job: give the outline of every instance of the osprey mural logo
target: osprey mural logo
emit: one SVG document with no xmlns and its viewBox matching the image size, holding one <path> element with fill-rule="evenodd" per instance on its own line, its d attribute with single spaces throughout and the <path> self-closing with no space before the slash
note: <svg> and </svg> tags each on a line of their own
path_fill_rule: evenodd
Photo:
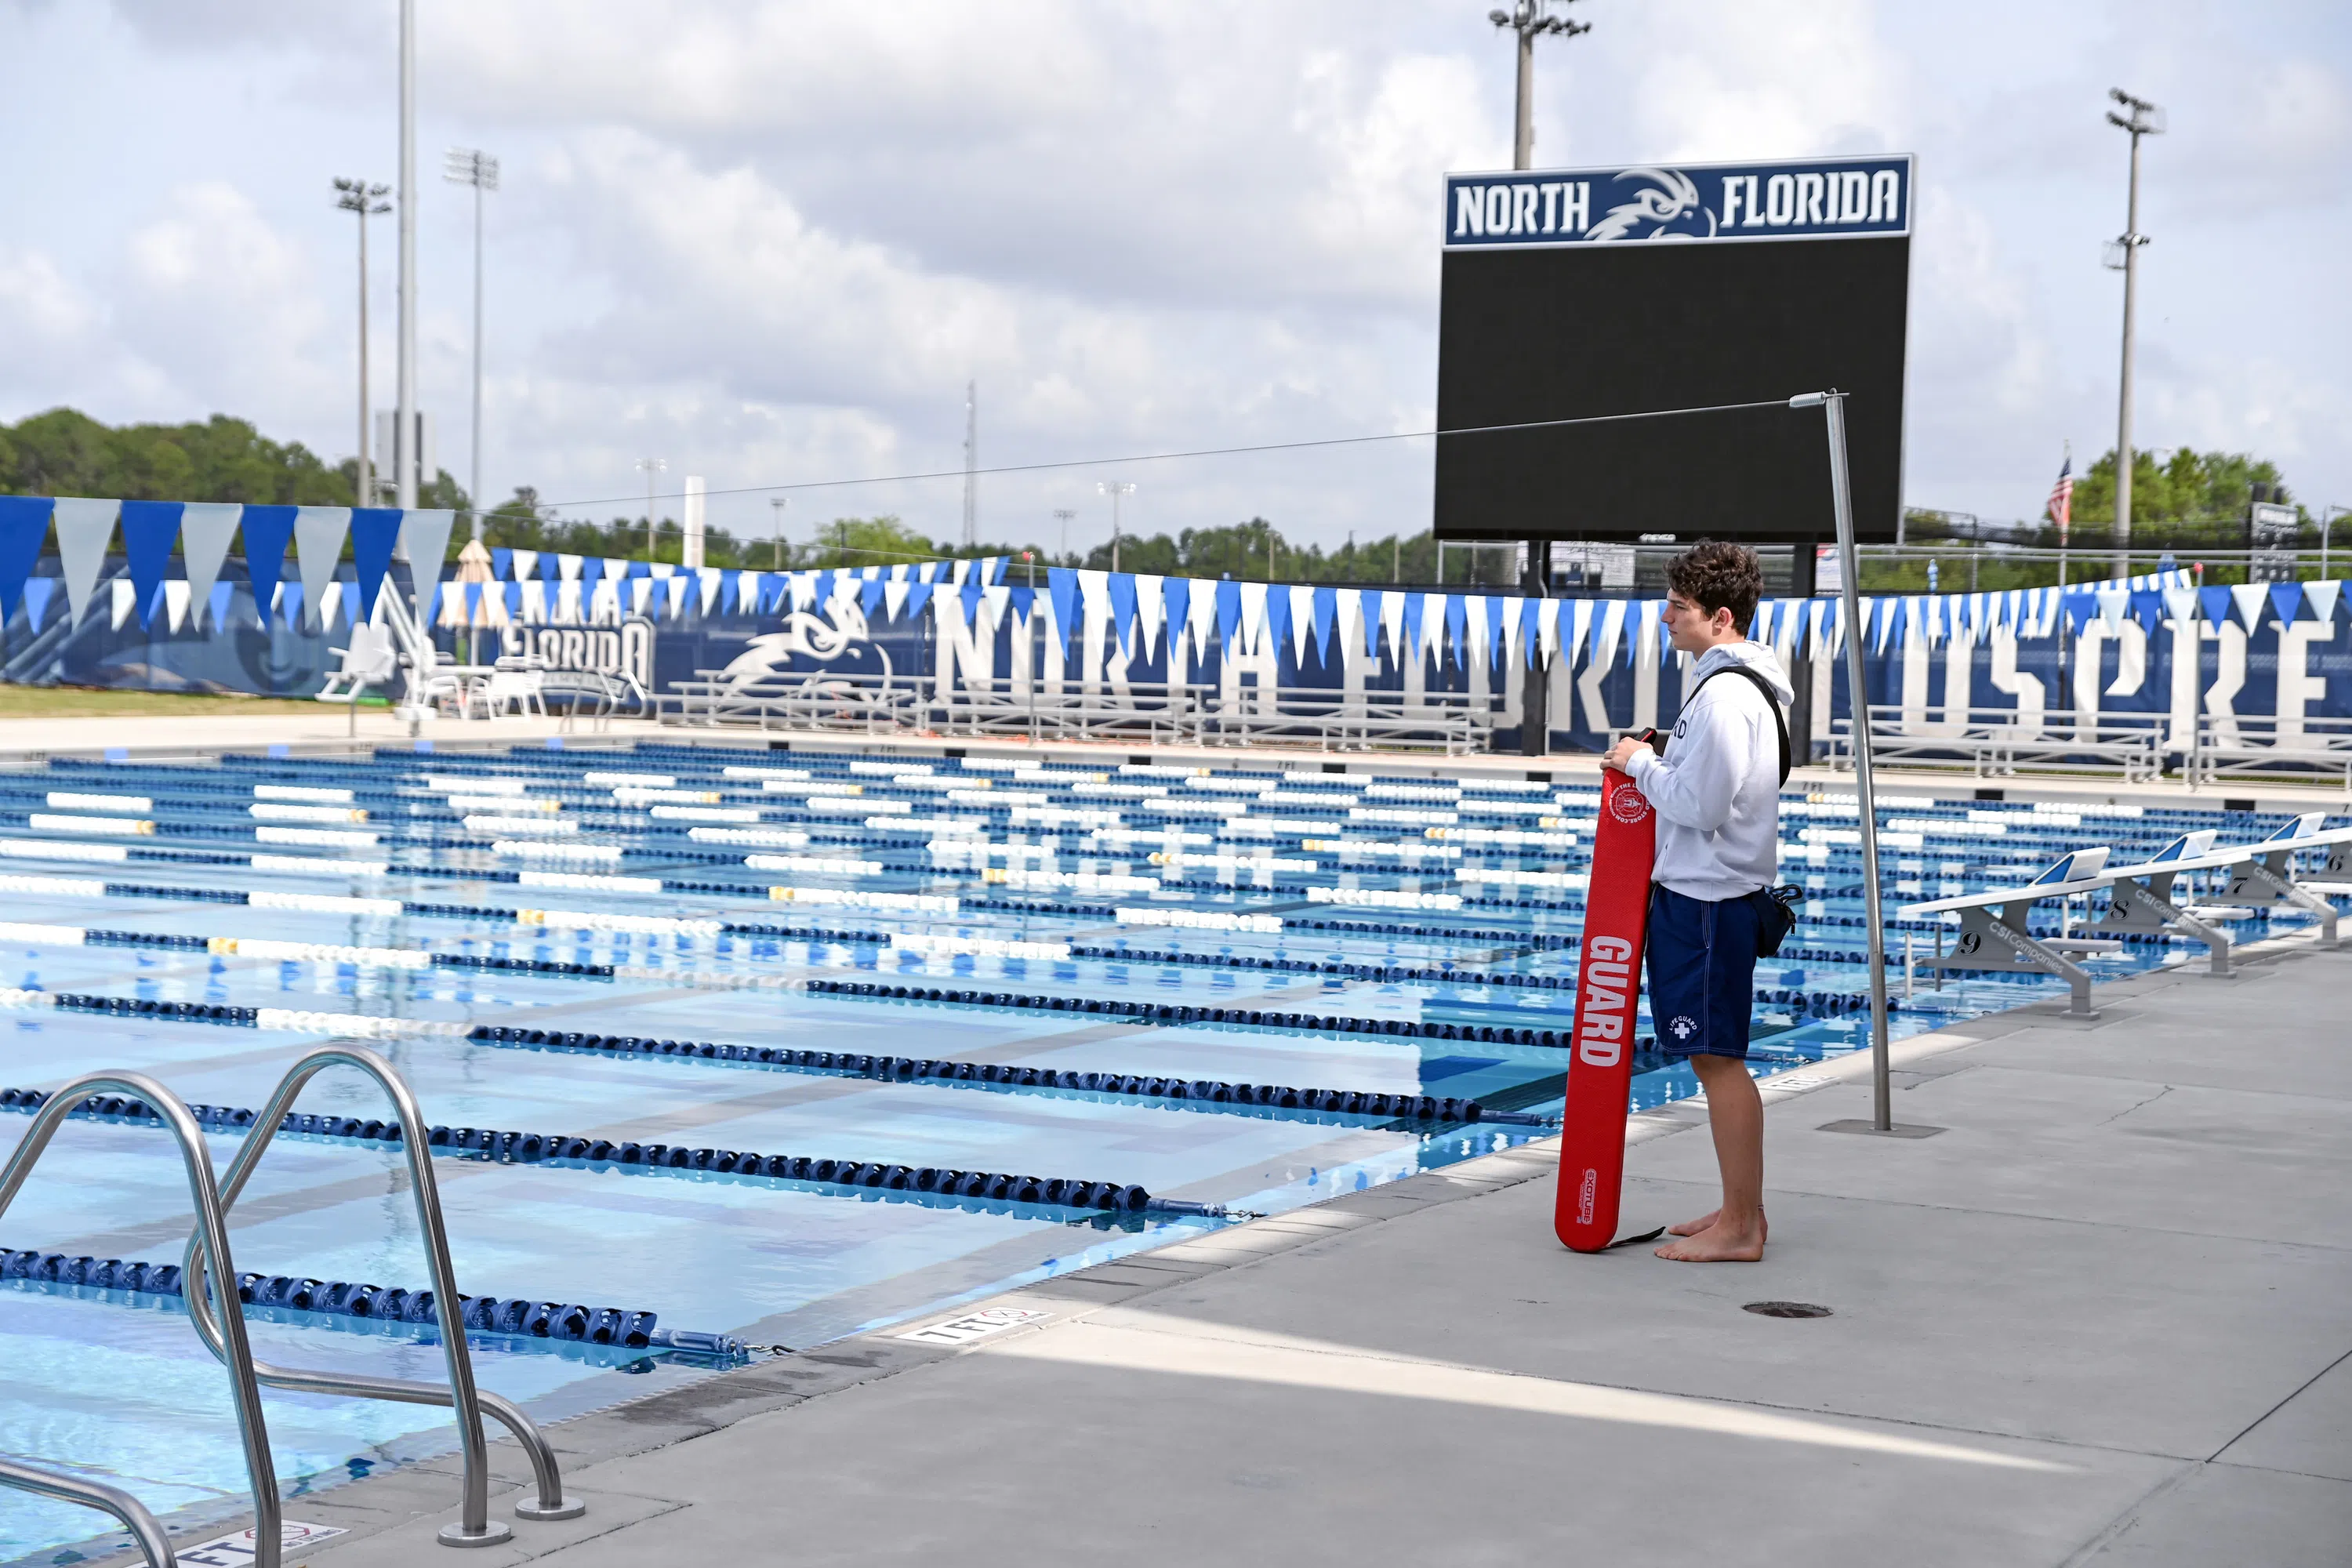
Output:
<svg viewBox="0 0 2352 1568">
<path fill-rule="evenodd" d="M 880 661 L 886 679 L 891 669 L 887 653 L 873 641 L 854 581 L 837 580 L 832 599 L 817 615 L 795 608 L 783 616 L 783 630 L 751 637 L 743 651 L 718 673 L 730 689 L 794 676 L 796 657 L 828 663 L 848 657 L 870 655 Z"/>
<path fill-rule="evenodd" d="M 1611 208 L 1581 236 L 1587 240 L 1608 241 L 1628 238 L 1658 239 L 1714 237 L 1716 230 L 1716 215 L 1702 205 L 1696 183 L 1681 171 L 1640 166 L 1619 173 L 1617 182 L 1642 181 L 1650 183 L 1637 190 L 1631 199 Z"/>
</svg>

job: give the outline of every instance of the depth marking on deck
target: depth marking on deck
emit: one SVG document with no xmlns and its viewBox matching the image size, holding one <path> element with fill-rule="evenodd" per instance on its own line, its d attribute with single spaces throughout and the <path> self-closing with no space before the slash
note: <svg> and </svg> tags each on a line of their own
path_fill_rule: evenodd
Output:
<svg viewBox="0 0 2352 1568">
<path fill-rule="evenodd" d="M 255 1560 L 256 1530 L 247 1529 L 175 1553 L 177 1563 L 184 1568 L 249 1568 Z M 281 1551 L 314 1546 L 348 1532 L 344 1528 L 281 1520 Z"/>
<path fill-rule="evenodd" d="M 934 1344 L 961 1345 L 1020 1326 L 1051 1318 L 1053 1313 L 1036 1309 L 1001 1307 L 982 1310 L 898 1335 L 899 1339 Z"/>
</svg>

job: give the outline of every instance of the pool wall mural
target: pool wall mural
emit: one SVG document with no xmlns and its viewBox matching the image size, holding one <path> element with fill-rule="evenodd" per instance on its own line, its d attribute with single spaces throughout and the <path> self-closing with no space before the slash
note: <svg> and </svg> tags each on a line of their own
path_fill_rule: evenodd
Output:
<svg viewBox="0 0 2352 1568">
<path fill-rule="evenodd" d="M 450 514 L 368 509 L 226 507 L 0 497 L 0 677 L 16 681 L 305 696 L 318 690 L 353 618 L 382 617 L 377 584 L 419 600 L 444 649 L 477 661 L 527 652 L 560 668 L 628 676 L 656 696 L 698 678 L 788 689 L 793 678 L 859 678 L 945 702 L 960 692 L 1103 690 L 1150 710 L 1178 682 L 1212 708 L 1246 712 L 1268 694 L 1468 707 L 1507 732 L 1520 724 L 1524 662 L 1543 661 L 1552 737 L 1559 746 L 1599 749 L 1613 730 L 1669 721 L 1680 704 L 1685 659 L 1661 646 L 1657 601 L 1280 584 L 1029 567 L 1001 557 L 836 570 L 726 570 L 497 548 L 471 573 L 452 566 L 421 580 L 405 560 L 443 554 Z M 1860 626 L 1868 696 L 1908 739 L 1953 734 L 1968 714 L 2014 726 L 2019 739 L 2091 734 L 2101 723 L 2137 719 L 2158 726 L 2166 750 L 2182 750 L 2200 711 L 2225 739 L 2235 719 L 2290 741 L 2307 721 L 2352 721 L 2352 622 L 2336 581 L 2203 586 L 2180 570 L 2067 588 L 1868 597 Z M 1761 604 L 1752 634 L 1809 661 L 1816 748 L 1851 710 L 1844 659 L 1843 604 L 1821 597 Z"/>
</svg>

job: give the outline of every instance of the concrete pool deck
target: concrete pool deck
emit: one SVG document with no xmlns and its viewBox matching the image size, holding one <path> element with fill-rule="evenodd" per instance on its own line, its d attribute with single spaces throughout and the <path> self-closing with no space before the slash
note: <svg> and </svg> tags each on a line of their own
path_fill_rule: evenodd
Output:
<svg viewBox="0 0 2352 1568">
<path fill-rule="evenodd" d="M 1533 1144 L 979 1302 L 1048 1315 L 952 1348 L 901 1337 L 941 1317 L 782 1357 L 550 1428 L 586 1518 L 516 1529 L 511 1544 L 446 1558 L 431 1536 L 456 1514 L 453 1460 L 415 1466 L 295 1500 L 289 1516 L 352 1533 L 289 1562 L 334 1568 L 449 1563 L 1490 1563 L 1578 1559 L 1664 1564 L 2322 1564 L 2352 1556 L 2352 956 L 2293 938 L 2262 946 L 2240 981 L 2163 972 L 2102 986 L 2096 1022 L 2066 1021 L 2049 1004 L 1958 1024 L 1896 1047 L 1896 1121 L 1944 1129 L 1916 1141 L 1827 1132 L 1824 1123 L 1869 1114 L 1865 1061 L 1853 1059 L 1767 1083 L 1772 1252 L 1759 1267 L 1667 1265 L 1642 1247 L 1578 1258 L 1550 1237 L 1554 1144 Z M 1628 1230 L 1689 1216 L 1714 1202 L 1703 1110 L 1686 1103 L 1635 1119 L 1624 1212 Z M 511 1444 L 498 1443 L 493 1518 L 509 1519 L 523 1473 Z M 1790 1321 L 1741 1310 L 1763 1300 L 1822 1303 L 1832 1316 Z"/>
</svg>

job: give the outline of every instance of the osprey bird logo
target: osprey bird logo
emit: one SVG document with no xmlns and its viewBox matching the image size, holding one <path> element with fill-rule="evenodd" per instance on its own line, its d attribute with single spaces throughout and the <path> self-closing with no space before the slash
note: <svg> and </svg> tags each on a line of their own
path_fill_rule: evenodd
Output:
<svg viewBox="0 0 2352 1568">
<path fill-rule="evenodd" d="M 1705 211 L 1710 237 L 1715 230 L 1715 215 L 1702 206 L 1695 182 L 1679 171 L 1643 167 L 1621 172 L 1619 181 L 1640 179 L 1655 183 L 1649 188 L 1641 189 L 1633 200 L 1614 206 L 1583 233 L 1586 240 L 1607 241 L 1628 237 L 1638 225 L 1654 225 L 1641 238 L 1677 237 L 1667 231 L 1668 226 Z"/>
</svg>

